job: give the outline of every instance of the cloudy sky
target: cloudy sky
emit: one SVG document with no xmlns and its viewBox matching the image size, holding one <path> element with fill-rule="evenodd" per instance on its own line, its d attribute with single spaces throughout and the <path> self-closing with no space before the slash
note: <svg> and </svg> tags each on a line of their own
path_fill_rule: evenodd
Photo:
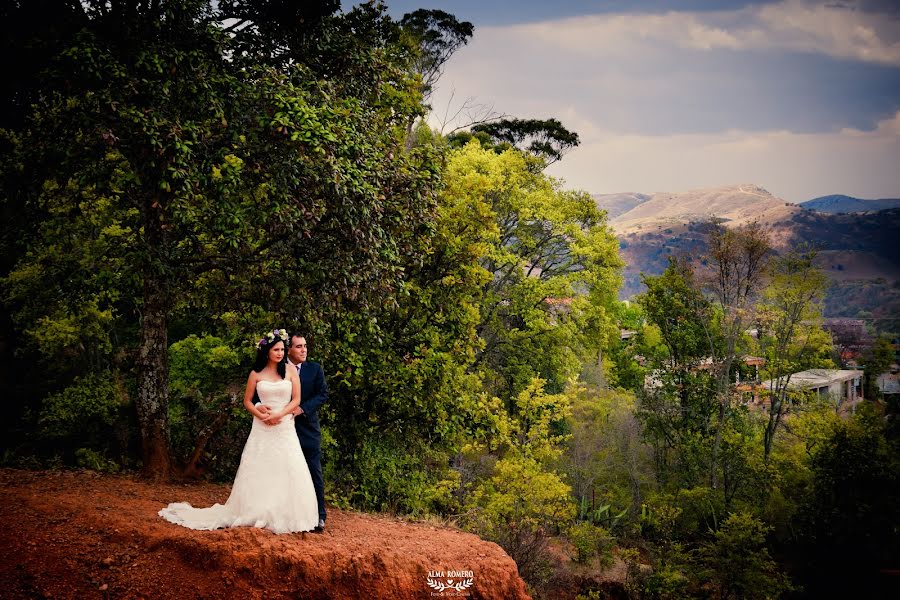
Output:
<svg viewBox="0 0 900 600">
<path fill-rule="evenodd" d="M 432 125 L 451 129 L 456 123 L 442 124 L 445 114 L 453 115 L 467 98 L 519 118 L 557 118 L 581 136 L 581 145 L 549 170 L 569 185 L 592 193 L 677 191 L 752 182 L 789 201 L 800 202 L 825 194 L 841 193 L 864 198 L 900 197 L 900 1 L 816 1 L 802 0 L 756 3 L 701 0 L 536 1 L 526 0 L 386 0 L 390 11 L 397 18 L 417 8 L 442 9 L 475 24 L 475 37 L 450 60 L 433 99 Z"/>
</svg>

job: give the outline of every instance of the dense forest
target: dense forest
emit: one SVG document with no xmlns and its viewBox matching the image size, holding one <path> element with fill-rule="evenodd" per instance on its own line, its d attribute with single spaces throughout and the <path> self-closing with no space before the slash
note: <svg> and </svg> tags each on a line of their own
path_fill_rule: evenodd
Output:
<svg viewBox="0 0 900 600">
<path fill-rule="evenodd" d="M 393 20 L 378 2 L 342 9 L 339 3 L 232 0 L 42 1 L 10 3 L 0 13 L 9 65 L 0 126 L 2 227 L 0 367 L 7 396 L 1 463 L 11 468 L 140 471 L 147 479 L 232 479 L 251 423 L 240 401 L 259 333 L 280 326 L 306 335 L 313 359 L 323 364 L 332 395 L 321 411 L 327 499 L 332 506 L 444 519 L 503 546 L 538 599 L 574 578 L 554 557 L 566 552 L 583 575 L 625 562 L 624 590 L 630 598 L 760 598 L 875 597 L 896 586 L 900 558 L 900 440 L 894 407 L 872 385 L 853 411 L 790 386 L 790 374 L 810 368 L 839 368 L 840 356 L 820 317 L 826 284 L 809 247 L 775 255 L 764 228 L 704 225 L 709 255 L 690 262 L 673 257 L 663 275 L 642 278 L 647 290 L 629 304 L 617 300 L 623 266 L 617 240 L 590 196 L 548 176 L 544 169 L 578 145 L 578 136 L 555 119 L 481 118 L 450 134 L 428 127 L 429 99 L 447 60 L 475 34 L 472 25 L 442 11 L 420 10 Z M 863 360 L 870 380 L 893 361 L 893 347 L 877 333 Z M 609 592 L 586 579 L 580 598 L 605 598 Z M 768 381 L 754 396 L 751 381 Z"/>
</svg>

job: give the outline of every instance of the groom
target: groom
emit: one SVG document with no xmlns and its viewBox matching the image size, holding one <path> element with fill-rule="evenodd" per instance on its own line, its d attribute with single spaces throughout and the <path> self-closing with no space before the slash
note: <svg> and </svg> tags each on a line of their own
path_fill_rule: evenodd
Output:
<svg viewBox="0 0 900 600">
<path fill-rule="evenodd" d="M 294 422 L 298 437 L 310 472 L 318 503 L 319 521 L 315 531 L 320 532 L 324 531 L 326 516 L 324 500 L 324 482 L 321 461 L 321 435 L 317 411 L 328 398 L 328 389 L 321 364 L 307 361 L 308 348 L 306 338 L 302 335 L 296 333 L 291 335 L 288 351 L 288 366 L 297 370 L 301 384 L 301 404 L 294 412 L 295 417 Z"/>
</svg>

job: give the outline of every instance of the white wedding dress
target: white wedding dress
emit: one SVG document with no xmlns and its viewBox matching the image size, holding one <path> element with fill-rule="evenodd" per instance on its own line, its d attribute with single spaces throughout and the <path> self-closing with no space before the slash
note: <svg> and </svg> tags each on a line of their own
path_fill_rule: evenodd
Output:
<svg viewBox="0 0 900 600">
<path fill-rule="evenodd" d="M 221 528 L 247 526 L 269 529 L 276 533 L 284 533 L 314 530 L 318 523 L 317 501 L 311 477 L 296 432 L 292 416 L 288 415 L 278 425 L 268 425 L 254 417 L 251 431 L 245 445 L 229 498 L 224 505 L 216 504 L 207 508 L 195 508 L 184 502 L 173 503 L 159 511 L 159 515 L 171 522 L 196 530 L 209 530 Z M 274 411 L 280 411 L 291 402 L 291 380 L 285 379 L 277 382 L 261 381 L 256 385 L 260 402 Z"/>
</svg>

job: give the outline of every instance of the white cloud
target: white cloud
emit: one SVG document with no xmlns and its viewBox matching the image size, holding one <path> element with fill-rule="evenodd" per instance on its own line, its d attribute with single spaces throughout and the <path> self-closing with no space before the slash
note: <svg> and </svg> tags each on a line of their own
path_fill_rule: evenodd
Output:
<svg viewBox="0 0 900 600">
<path fill-rule="evenodd" d="M 895 17 L 790 0 L 777 4 L 708 13 L 610 14 L 503 27 L 479 27 L 473 40 L 451 60 L 434 96 L 431 123 L 439 127 L 451 90 L 455 91 L 451 114 L 466 96 L 520 118 L 557 118 L 580 135 L 582 144 L 551 170 L 565 178 L 570 185 L 593 193 L 675 191 L 740 183 L 756 183 L 787 200 L 800 202 L 822 194 L 841 193 L 863 197 L 900 197 L 900 71 L 890 65 L 900 66 L 900 25 Z M 866 62 L 836 61 L 832 58 L 856 58 Z"/>
<path fill-rule="evenodd" d="M 592 193 L 680 191 L 714 186 L 753 183 L 788 201 L 801 202 L 817 196 L 839 193 L 868 198 L 900 196 L 900 177 L 896 167 L 900 162 L 900 111 L 893 116 L 880 122 L 874 131 L 847 129 L 835 133 L 799 134 L 788 131 L 751 132 L 735 130 L 714 134 L 691 134 L 668 136 L 623 135 L 583 125 L 582 145 L 551 168 L 551 174 L 565 179 L 569 187 L 582 188 Z"/>
<path fill-rule="evenodd" d="M 835 5 L 826 5 L 797 0 L 788 0 L 780 3 L 748 7 L 740 10 L 699 12 L 670 12 L 662 14 L 625 14 L 584 16 L 504 28 L 508 35 L 532 38 L 559 48 L 591 55 L 608 53 L 611 48 L 619 48 L 620 52 L 627 52 L 647 42 L 695 50 L 786 50 L 825 54 L 833 57 L 900 66 L 900 20 L 891 15 L 862 12 Z"/>
</svg>

